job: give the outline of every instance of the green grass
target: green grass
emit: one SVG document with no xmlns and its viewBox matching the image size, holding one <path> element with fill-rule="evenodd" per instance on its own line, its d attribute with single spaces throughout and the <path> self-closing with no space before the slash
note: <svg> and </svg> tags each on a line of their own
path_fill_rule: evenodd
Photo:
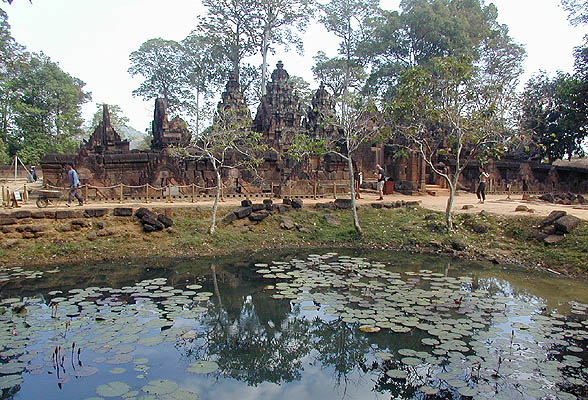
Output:
<svg viewBox="0 0 588 400">
<path fill-rule="evenodd" d="M 483 213 L 454 215 L 454 232 L 446 233 L 443 214 L 418 207 L 391 209 L 374 209 L 368 205 L 359 209 L 360 223 L 364 232 L 363 239 L 355 232 L 350 211 L 343 210 L 335 211 L 306 208 L 283 215 L 275 214 L 256 224 L 243 219 L 226 226 L 219 224 L 213 236 L 208 234 L 210 213 L 192 209 L 175 209 L 170 213 L 175 223 L 171 230 L 149 234 L 142 233 L 137 221 L 129 220 L 123 223 L 108 219 L 117 229 L 116 235 L 91 241 L 85 239 L 85 232 L 55 233 L 36 240 L 22 241 L 16 248 L 0 250 L 0 256 L 10 265 L 21 265 L 80 260 L 121 259 L 139 256 L 172 257 L 231 254 L 240 251 L 293 247 L 358 247 L 448 253 L 467 258 L 479 258 L 548 268 L 572 275 L 588 277 L 588 223 L 584 222 L 561 243 L 553 246 L 545 246 L 532 236 L 532 227 L 538 225 L 541 219 L 533 216 L 517 217 L 496 216 Z M 297 223 L 297 228 L 288 231 L 279 227 L 284 217 Z M 456 253 L 453 249 L 455 242 L 465 245 L 467 249 Z M 227 211 L 220 209 L 218 221 Z"/>
</svg>

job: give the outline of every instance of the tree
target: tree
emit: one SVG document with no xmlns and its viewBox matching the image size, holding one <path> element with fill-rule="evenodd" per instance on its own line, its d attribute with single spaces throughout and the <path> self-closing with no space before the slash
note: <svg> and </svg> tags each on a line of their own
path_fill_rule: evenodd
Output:
<svg viewBox="0 0 588 400">
<path fill-rule="evenodd" d="M 12 105 L 14 101 L 14 97 L 12 92 L 8 87 L 10 80 L 14 78 L 18 72 L 24 57 L 24 49 L 14 39 L 11 34 L 7 14 L 0 8 L 0 164 L 5 164 L 9 162 L 10 158 L 7 144 L 9 132 L 13 124 L 13 114 Z"/>
<path fill-rule="evenodd" d="M 89 126 L 87 128 L 88 131 L 92 131 L 102 122 L 103 114 L 103 106 L 106 105 L 109 111 L 110 119 L 111 124 L 115 130 L 120 131 L 123 127 L 127 127 L 130 121 L 129 118 L 124 115 L 121 107 L 115 104 L 97 103 L 96 106 L 96 111 L 93 116 Z"/>
<path fill-rule="evenodd" d="M 203 5 L 207 8 L 208 14 L 204 17 L 200 18 L 196 31 L 203 36 L 208 38 L 213 45 L 214 51 L 225 56 L 229 64 L 231 69 L 224 74 L 226 78 L 230 73 L 234 73 L 238 81 L 240 81 L 241 66 L 242 60 L 246 57 L 255 53 L 255 40 L 253 36 L 255 20 L 253 10 L 255 6 L 255 0 L 203 0 Z"/>
<path fill-rule="evenodd" d="M 130 56 L 131 67 L 127 71 L 133 76 L 140 75 L 146 78 L 137 89 L 133 91 L 133 96 L 139 96 L 149 100 L 161 97 L 165 99 L 168 109 L 172 112 L 180 113 L 186 111 L 189 107 L 190 102 L 194 99 L 190 77 L 190 72 L 187 67 L 184 47 L 178 42 L 156 38 L 144 42 L 137 51 L 132 52 Z"/>
<path fill-rule="evenodd" d="M 61 70 L 59 66 L 42 53 L 29 55 L 16 76 L 9 81 L 8 86 L 13 95 L 11 105 L 13 116 L 13 127 L 8 138 L 11 155 L 16 154 L 26 163 L 37 163 L 44 154 L 52 152 L 59 153 L 72 152 L 77 146 L 75 137 L 80 135 L 82 122 L 80 106 L 90 99 L 90 95 L 83 91 L 84 83 Z"/>
<path fill-rule="evenodd" d="M 514 97 L 511 83 L 498 80 L 490 80 L 476 68 L 468 57 L 447 57 L 433 59 L 429 68 L 415 66 L 405 71 L 400 77 L 395 98 L 389 104 L 387 115 L 394 131 L 400 136 L 395 139 L 397 144 L 420 155 L 433 172 L 445 179 L 450 189 L 446 210 L 446 224 L 449 231 L 453 229 L 451 212 L 461 173 L 475 158 L 490 154 L 495 155 L 504 149 L 504 145 L 512 136 L 510 117 L 509 113 Z M 456 164 L 452 171 L 440 168 L 436 161 L 441 154 Z"/>
<path fill-rule="evenodd" d="M 366 76 L 364 66 L 356 63 L 349 65 L 349 71 L 347 71 L 348 67 L 346 60 L 341 57 L 337 57 L 329 58 L 324 52 L 320 51 L 313 57 L 315 64 L 312 68 L 313 74 L 316 80 L 324 84 L 332 92 L 334 96 L 338 97 L 342 96 L 345 89 L 345 85 L 348 85 L 348 89 L 352 89 L 356 90 L 361 89 L 365 81 Z M 349 78 L 347 82 L 345 76 L 349 72 Z"/>
<path fill-rule="evenodd" d="M 301 53 L 303 46 L 302 41 L 297 32 L 305 32 L 307 24 L 313 13 L 313 9 L 309 0 L 291 0 L 287 2 L 280 0 L 254 0 L 252 7 L 254 23 L 248 25 L 252 30 L 250 34 L 253 41 L 258 48 L 262 58 L 261 73 L 261 95 L 266 95 L 267 71 L 267 56 L 269 51 L 274 51 L 274 45 L 283 45 L 287 46 L 291 43 L 296 45 Z"/>
<path fill-rule="evenodd" d="M 394 96 L 398 78 L 406 69 L 419 65 L 425 66 L 437 57 L 460 56 L 468 56 L 477 62 L 484 54 L 489 41 L 494 41 L 494 45 L 500 44 L 518 52 L 522 48 L 514 49 L 514 44 L 508 36 L 508 30 L 497 23 L 497 8 L 492 4 L 485 5 L 481 0 L 402 0 L 401 5 L 401 12 L 393 11 L 383 11 L 374 14 L 367 20 L 365 40 L 360 44 L 360 52 L 370 59 L 371 72 L 365 90 L 389 100 Z M 497 36 L 509 40 L 496 41 Z"/>
<path fill-rule="evenodd" d="M 216 195 L 213 207 L 210 226 L 208 232 L 213 235 L 216 227 L 216 217 L 222 189 L 222 171 L 226 169 L 245 168 L 253 171 L 264 161 L 257 156 L 267 148 L 262 142 L 262 134 L 251 130 L 251 121 L 248 109 L 245 107 L 241 108 L 226 109 L 220 108 L 214 115 L 212 126 L 198 137 L 188 148 L 174 150 L 174 155 L 207 161 L 213 169 L 216 179 Z"/>
<path fill-rule="evenodd" d="M 360 145 L 373 137 L 376 131 L 370 122 L 374 117 L 376 111 L 372 102 L 357 95 L 355 88 L 355 81 L 365 62 L 364 58 L 359 54 L 359 45 L 364 39 L 364 26 L 369 16 L 378 10 L 378 0 L 332 0 L 319 6 L 321 13 L 319 19 L 326 29 L 339 39 L 339 56 L 330 65 L 330 76 L 338 76 L 343 80 L 339 89 L 340 93 L 336 98 L 338 106 L 335 114 L 323 116 L 324 121 L 333 128 L 323 130 L 323 137 L 310 139 L 316 143 L 309 146 L 302 144 L 300 153 L 304 153 L 304 149 L 313 148 L 322 146 L 324 152 L 337 154 L 347 162 L 349 173 L 349 181 L 354 227 L 359 236 L 363 235 L 358 216 L 356 203 L 352 154 Z M 297 139 L 300 145 L 306 140 L 301 136 Z"/>
<path fill-rule="evenodd" d="M 570 14 L 568 18 L 571 24 L 575 26 L 584 24 L 588 24 L 588 0 L 561 0 L 561 4 L 565 10 Z"/>
</svg>

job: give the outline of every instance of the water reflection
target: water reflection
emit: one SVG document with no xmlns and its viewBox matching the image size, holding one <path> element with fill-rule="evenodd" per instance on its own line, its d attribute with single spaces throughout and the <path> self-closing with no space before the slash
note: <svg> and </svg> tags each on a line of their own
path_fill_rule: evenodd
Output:
<svg viewBox="0 0 588 400">
<path fill-rule="evenodd" d="M 581 396 L 587 361 L 585 316 L 545 321 L 535 318 L 554 310 L 567 314 L 569 293 L 557 293 L 547 278 L 537 277 L 538 286 L 517 269 L 429 257 L 384 253 L 371 254 L 370 259 L 392 264 L 390 272 L 410 272 L 399 285 L 407 290 L 390 291 L 390 286 L 369 286 L 382 277 L 352 273 L 341 277 L 334 288 L 286 289 L 282 298 L 279 287 L 268 288 L 281 280 L 265 279 L 252 266 L 277 260 L 304 259 L 306 254 L 257 254 L 252 262 L 242 259 L 162 260 L 154 269 L 138 261 L 125 266 L 129 275 L 117 273 L 118 281 L 108 271 L 118 266 L 96 265 L 103 281 L 91 281 L 94 288 L 61 310 L 54 319 L 49 305 L 58 296 L 68 297 L 79 294 L 48 294 L 52 291 L 77 289 L 75 280 L 59 282 L 50 276 L 34 282 L 10 281 L 2 292 L 2 298 L 43 295 L 42 305 L 27 305 L 33 326 L 40 327 L 38 334 L 27 332 L 27 320 L 6 310 L 1 315 L 3 327 L 0 337 L 0 384 L 6 376 L 22 376 L 24 383 L 4 388 L 1 399 L 33 399 L 42 387 L 46 399 L 93 397 L 97 386 L 113 380 L 121 380 L 140 393 L 147 381 L 161 378 L 172 379 L 184 389 L 198 393 L 202 399 L 247 398 L 350 398 L 424 398 L 423 385 L 439 391 L 427 398 L 460 398 L 468 387 L 479 387 L 484 398 L 538 398 L 540 389 L 555 391 L 557 387 Z M 385 322 L 406 330 L 392 333 L 389 326 L 378 333 L 366 333 L 358 329 L 367 319 L 377 326 L 379 313 L 387 314 Z M 220 369 L 209 375 L 186 374 L 186 365 L 198 360 L 212 360 Z M 512 375 L 523 382 L 536 379 L 540 370 L 542 379 L 551 378 L 535 392 L 519 389 L 505 377 Z M 50 354 L 58 346 L 69 349 L 87 340 L 78 366 L 75 351 L 60 353 L 55 364 Z M 581 284 L 557 279 L 581 302 L 588 302 Z M 449 281 L 452 293 L 440 295 L 442 287 L 434 274 L 445 277 L 467 276 L 471 279 Z M 202 284 L 201 292 L 211 292 L 201 300 L 195 300 L 185 286 Z M 79 377 L 74 370 L 88 366 L 99 369 L 95 376 Z M 355 311 L 376 310 L 349 322 L 348 300 Z M 554 344 L 540 360 L 533 357 L 542 350 L 547 333 Z M 436 329 L 449 337 L 440 346 L 425 345 L 423 341 L 440 339 Z M 71 276 L 92 275 L 92 271 L 72 269 Z M 22 363 L 28 372 L 9 372 L 16 363 Z M 575 360 L 568 349 L 572 343 L 581 348 Z M 119 365 L 127 370 L 119 376 L 107 371 Z M 546 368 L 550 363 L 567 361 L 565 368 Z M 406 372 L 406 379 L 396 379 L 390 371 Z M 420 291 L 438 294 L 405 299 Z M 509 371 L 509 365 L 524 365 L 525 371 Z M 24 335 L 22 341 L 15 343 L 12 330 Z M 135 361 L 147 357 L 145 371 Z M 308 269 L 319 269 L 320 261 L 310 263 Z M 140 286 L 136 282 L 166 278 Z M 110 364 L 112 357 L 120 357 L 120 364 Z M 345 286 L 354 281 L 368 286 Z M 325 280 L 335 277 L 326 269 Z M 161 341 L 144 341 L 161 336 Z M 60 375 L 46 374 L 57 369 Z M 436 304 L 436 296 L 445 299 Z M 469 298 L 472 291 L 480 294 Z"/>
</svg>

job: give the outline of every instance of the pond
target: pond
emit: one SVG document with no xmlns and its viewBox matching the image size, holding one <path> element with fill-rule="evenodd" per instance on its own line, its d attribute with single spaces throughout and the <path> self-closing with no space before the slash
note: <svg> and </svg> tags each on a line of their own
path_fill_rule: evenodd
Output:
<svg viewBox="0 0 588 400">
<path fill-rule="evenodd" d="M 339 250 L 287 251 L 238 255 L 224 258 L 180 259 L 138 259 L 121 263 L 103 262 L 90 266 L 53 266 L 28 269 L 0 267 L 0 399 L 13 399 L 239 399 L 577 399 L 587 398 L 588 358 L 588 293 L 585 283 L 506 266 L 397 252 Z"/>
</svg>

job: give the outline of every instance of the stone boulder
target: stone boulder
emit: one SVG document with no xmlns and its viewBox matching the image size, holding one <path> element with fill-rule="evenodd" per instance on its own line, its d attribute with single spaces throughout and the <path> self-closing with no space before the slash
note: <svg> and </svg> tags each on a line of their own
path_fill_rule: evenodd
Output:
<svg viewBox="0 0 588 400">
<path fill-rule="evenodd" d="M 133 209 L 129 207 L 118 207 L 113 209 L 113 215 L 116 216 L 124 217 L 128 217 L 133 215 Z"/>
<path fill-rule="evenodd" d="M 540 196 L 539 195 L 539 199 L 546 202 L 553 203 L 555 202 L 555 196 L 551 193 L 546 193 L 548 194 L 544 194 Z"/>
<path fill-rule="evenodd" d="M 240 219 L 248 217 L 252 212 L 252 207 L 248 207 L 240 207 L 234 210 L 233 211 L 233 212 L 239 220 Z"/>
<path fill-rule="evenodd" d="M 249 220 L 253 222 L 259 222 L 263 220 L 269 216 L 271 214 L 267 212 L 256 212 L 258 213 L 253 213 L 248 216 Z"/>
<path fill-rule="evenodd" d="M 336 199 L 334 202 L 335 205 L 337 209 L 351 209 L 352 207 L 352 200 L 350 199 Z"/>
<path fill-rule="evenodd" d="M 0 226 L 17 224 L 16 223 L 16 219 L 11 217 L 0 217 Z"/>
<path fill-rule="evenodd" d="M 291 200 L 291 204 L 293 209 L 301 209 L 303 206 L 303 200 L 301 199 L 296 198 Z"/>
<path fill-rule="evenodd" d="M 140 207 L 135 213 L 134 215 L 138 218 L 140 219 L 145 215 L 151 212 L 150 211 L 150 210 L 144 207 Z"/>
<path fill-rule="evenodd" d="M 283 214 L 289 211 L 292 207 L 291 205 L 283 204 L 276 204 L 278 205 L 274 205 L 274 209 L 276 209 L 277 210 L 279 214 Z"/>
<path fill-rule="evenodd" d="M 25 210 L 21 210 L 13 212 L 12 211 L 11 216 L 14 218 L 18 219 L 31 218 L 31 211 Z"/>
<path fill-rule="evenodd" d="M 266 206 L 263 204 L 252 204 L 251 209 L 252 207 L 252 212 L 256 212 L 258 211 L 265 210 Z"/>
<path fill-rule="evenodd" d="M 581 220 L 577 217 L 570 215 L 566 215 L 556 220 L 554 224 L 557 230 L 557 231 L 561 232 L 565 234 L 570 233 L 580 224 Z"/>
<path fill-rule="evenodd" d="M 108 209 L 86 209 L 84 212 L 84 216 L 87 218 L 95 218 L 102 217 L 108 214 Z"/>
<path fill-rule="evenodd" d="M 529 210 L 530 209 L 526 206 L 524 205 L 520 205 L 515 208 L 515 212 L 528 212 Z"/>
<path fill-rule="evenodd" d="M 383 203 L 371 203 L 371 207 L 377 209 L 382 209 L 384 207 Z"/>
<path fill-rule="evenodd" d="M 252 207 L 252 201 L 248 199 L 246 199 L 241 201 L 241 206 L 244 207 Z"/>
<path fill-rule="evenodd" d="M 284 198 L 283 200 L 283 204 L 288 205 L 292 205 L 292 200 L 288 198 Z"/>
<path fill-rule="evenodd" d="M 558 210 L 554 210 L 543 220 L 541 226 L 544 227 L 553 224 L 554 222 L 562 217 L 567 215 L 567 212 L 565 211 Z"/>
<path fill-rule="evenodd" d="M 544 243 L 548 245 L 551 245 L 556 244 L 562 242 L 565 238 L 564 236 L 560 235 L 547 235 L 543 240 Z"/>
<path fill-rule="evenodd" d="M 296 224 L 295 223 L 291 218 L 287 217 L 282 217 L 282 221 L 280 225 L 280 228 L 286 230 L 292 230 L 296 228 Z"/>
<path fill-rule="evenodd" d="M 230 212 L 221 219 L 221 223 L 225 225 L 229 225 L 230 224 L 238 218 L 234 212 Z"/>
<path fill-rule="evenodd" d="M 173 220 L 167 216 L 163 214 L 159 214 L 157 217 L 157 220 L 164 225 L 165 228 L 168 228 L 172 226 L 173 224 Z"/>
</svg>

